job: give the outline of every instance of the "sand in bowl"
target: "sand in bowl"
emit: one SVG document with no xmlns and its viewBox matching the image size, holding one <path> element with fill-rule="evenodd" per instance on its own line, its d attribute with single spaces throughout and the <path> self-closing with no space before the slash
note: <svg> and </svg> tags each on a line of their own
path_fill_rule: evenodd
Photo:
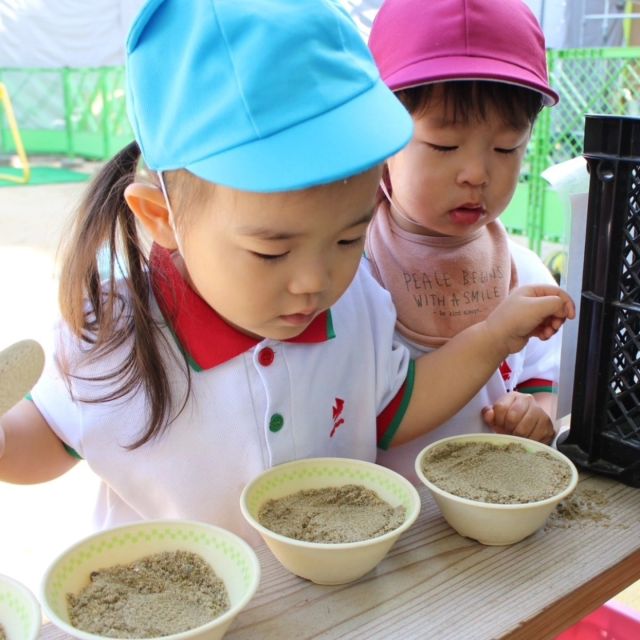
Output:
<svg viewBox="0 0 640 640">
<path fill-rule="evenodd" d="M 448 443 L 436 448 L 422 459 L 422 469 L 425 476 L 438 487 L 452 494 L 475 501 L 499 504 L 521 504 L 543 500 L 558 494 L 570 484 L 571 470 L 566 464 L 546 452 L 531 452 L 518 442 L 502 446 L 484 442 Z"/>
<path fill-rule="evenodd" d="M 302 490 L 280 498 L 267 501 L 261 508 L 258 514 L 258 521 L 265 527 L 281 535 L 303 541 L 323 543 L 342 543 L 355 542 L 377 537 L 395 529 L 403 523 L 405 518 L 405 509 L 402 505 L 394 507 L 382 499 L 373 491 L 361 485 L 350 484 L 341 486 L 316 489 Z"/>
<path fill-rule="evenodd" d="M 218 578 L 208 563 L 197 554 L 185 551 L 170 551 L 147 556 L 127 565 L 118 565 L 93 572 L 90 577 L 91 583 L 77 594 L 66 594 L 71 625 L 77 628 L 100 636 L 123 638 L 152 638 L 178 633 L 206 624 L 226 611 L 230 607 L 228 595 L 223 581 Z"/>
</svg>

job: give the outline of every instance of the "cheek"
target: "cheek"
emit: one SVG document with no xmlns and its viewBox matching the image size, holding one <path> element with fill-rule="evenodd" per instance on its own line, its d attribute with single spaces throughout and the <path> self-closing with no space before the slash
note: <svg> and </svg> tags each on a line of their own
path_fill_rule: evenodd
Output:
<svg viewBox="0 0 640 640">
<path fill-rule="evenodd" d="M 422 147 L 416 146 L 399 154 L 395 163 L 389 165 L 392 187 L 405 198 L 417 197 L 426 192 L 430 192 L 440 184 L 443 178 L 443 174 L 446 170 L 443 162 L 435 162 L 431 154 Z"/>
<path fill-rule="evenodd" d="M 353 251 L 348 260 L 344 260 L 344 265 L 341 271 L 341 279 L 346 289 L 355 276 L 361 262 L 364 249 L 363 247 L 362 251 Z"/>
<path fill-rule="evenodd" d="M 494 179 L 492 193 L 491 197 L 493 201 L 491 207 L 499 216 L 506 209 L 513 197 L 518 184 L 519 172 L 512 170 L 501 172 L 499 179 Z"/>
<path fill-rule="evenodd" d="M 212 236 L 203 234 L 190 239 L 185 246 L 185 258 L 192 286 L 209 305 L 216 309 L 224 304 L 225 298 L 236 290 L 244 287 L 245 278 L 242 270 L 238 268 L 237 259 L 225 244 L 217 240 L 203 240 Z"/>
<path fill-rule="evenodd" d="M 510 199 L 518 183 L 521 165 L 521 160 L 517 158 L 511 161 L 506 167 L 503 167 L 501 179 L 501 184 L 504 191 L 509 193 L 508 197 Z"/>
<path fill-rule="evenodd" d="M 330 272 L 331 283 L 330 288 L 324 293 L 327 297 L 323 302 L 332 305 L 347 289 L 355 277 L 362 258 L 363 247 L 361 251 L 355 250 L 351 251 L 337 248 L 331 257 Z"/>
</svg>

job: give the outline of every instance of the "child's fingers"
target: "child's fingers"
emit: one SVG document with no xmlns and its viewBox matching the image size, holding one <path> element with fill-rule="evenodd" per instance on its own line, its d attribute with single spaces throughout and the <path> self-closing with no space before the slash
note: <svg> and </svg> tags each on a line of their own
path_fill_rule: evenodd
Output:
<svg viewBox="0 0 640 640">
<path fill-rule="evenodd" d="M 562 321 L 575 317 L 575 308 L 572 302 L 568 303 L 562 296 L 554 295 L 545 295 L 547 296 L 536 297 L 531 299 L 532 303 L 538 311 L 542 317 L 550 319 L 556 319 Z"/>
<path fill-rule="evenodd" d="M 529 439 L 548 444 L 553 440 L 555 433 L 551 420 L 545 415 L 540 415 L 530 432 Z"/>
<path fill-rule="evenodd" d="M 511 392 L 499 400 L 492 406 L 483 408 L 482 416 L 486 424 L 497 433 L 513 435 L 546 443 L 550 442 L 555 435 L 552 422 L 546 413 L 537 404 L 533 396 L 516 392 Z"/>
<path fill-rule="evenodd" d="M 486 425 L 493 430 L 496 434 L 504 434 L 509 435 L 509 433 L 496 423 L 495 418 L 495 412 L 493 407 L 486 407 L 480 412 Z"/>
<path fill-rule="evenodd" d="M 518 291 L 529 297 L 536 297 L 555 296 L 560 297 L 563 301 L 569 305 L 573 305 L 573 301 L 570 295 L 563 289 L 555 285 L 543 283 L 541 284 L 536 284 L 522 285 L 515 290 Z"/>
<path fill-rule="evenodd" d="M 537 337 L 542 340 L 547 340 L 557 333 L 565 322 L 566 318 L 554 316 L 549 316 L 542 321 L 531 333 L 531 337 Z"/>
<path fill-rule="evenodd" d="M 493 427 L 494 425 L 495 413 L 492 407 L 484 407 L 481 412 L 482 417 L 484 421 L 488 426 Z"/>
<path fill-rule="evenodd" d="M 531 298 L 531 316 L 534 320 L 539 318 L 539 323 L 531 332 L 530 337 L 537 337 L 542 340 L 547 340 L 560 330 L 565 321 L 575 316 L 575 308 L 572 302 L 568 303 L 560 296 L 546 296 L 538 298 Z"/>
<path fill-rule="evenodd" d="M 575 303 L 569 294 L 561 288 L 554 285 L 540 284 L 533 284 L 531 285 L 526 285 L 516 288 L 513 293 L 520 296 L 533 299 L 537 302 L 543 302 L 545 307 L 549 309 L 548 314 L 564 318 L 573 319 L 575 316 Z"/>
<path fill-rule="evenodd" d="M 519 424 L 513 429 L 513 435 L 523 437 L 545 443 L 550 442 L 554 435 L 553 425 L 550 419 L 544 411 L 532 400 L 532 405 L 524 416 Z"/>
<path fill-rule="evenodd" d="M 491 407 L 487 407 L 483 413 L 483 417 L 490 426 L 504 430 L 509 433 L 514 429 L 512 425 L 517 423 L 518 417 L 522 412 L 522 407 L 517 394 L 507 394 L 494 403 Z"/>
</svg>

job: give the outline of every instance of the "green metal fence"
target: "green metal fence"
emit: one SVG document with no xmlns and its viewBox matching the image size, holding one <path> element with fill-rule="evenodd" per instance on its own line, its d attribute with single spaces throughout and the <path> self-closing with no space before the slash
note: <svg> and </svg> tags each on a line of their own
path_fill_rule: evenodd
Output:
<svg viewBox="0 0 640 640">
<path fill-rule="evenodd" d="M 585 113 L 601 114 L 640 115 L 640 48 L 622 48 L 551 50 L 548 55 L 550 83 L 561 96 L 560 103 L 551 109 L 545 109 L 538 119 L 527 153 L 522 178 L 513 201 L 502 218 L 511 232 L 526 235 L 533 250 L 540 254 L 543 241 L 562 242 L 566 240 L 568 230 L 563 203 L 556 193 L 547 188 L 547 184 L 540 174 L 545 168 L 581 154 Z"/>
<path fill-rule="evenodd" d="M 110 157 L 133 138 L 126 114 L 123 67 L 102 67 L 96 68 L 28 69 L 0 68 L 0 82 L 4 83 L 11 97 L 25 147 L 29 155 L 48 154 L 103 160 Z M 0 120 L 0 152 L 11 153 L 15 150 L 7 124 L 4 120 Z"/>
<path fill-rule="evenodd" d="M 561 97 L 560 103 L 551 109 L 545 109 L 538 119 L 525 159 L 522 178 L 512 202 L 502 217 L 509 231 L 527 236 L 531 248 L 540 254 L 543 241 L 562 242 L 567 235 L 564 207 L 557 194 L 548 189 L 540 174 L 548 166 L 581 154 L 585 113 L 602 113 L 624 115 L 640 115 L 640 48 L 623 48 L 552 50 L 548 52 L 550 81 Z M 0 69 L 0 79 L 9 91 L 25 146 L 28 154 L 52 154 L 93 159 L 107 159 L 133 138 L 126 115 L 123 67 L 64 69 Z M 14 153 L 13 141 L 6 123 L 0 118 L 0 153 Z"/>
</svg>

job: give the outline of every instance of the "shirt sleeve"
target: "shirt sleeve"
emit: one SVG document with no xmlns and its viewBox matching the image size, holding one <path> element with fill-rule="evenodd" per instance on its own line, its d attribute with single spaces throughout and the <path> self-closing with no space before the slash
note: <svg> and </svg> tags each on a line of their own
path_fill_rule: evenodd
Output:
<svg viewBox="0 0 640 640">
<path fill-rule="evenodd" d="M 378 447 L 384 450 L 388 449 L 393 438 L 404 416 L 410 400 L 413 390 L 415 371 L 415 361 L 411 360 L 408 367 L 407 376 L 403 384 L 396 395 L 382 412 L 378 415 L 377 422 L 377 441 Z"/>
<path fill-rule="evenodd" d="M 555 391 L 554 381 L 536 378 L 532 378 L 522 382 L 517 385 L 516 390 L 517 392 L 532 394 L 545 392 L 550 393 L 556 392 Z"/>
<path fill-rule="evenodd" d="M 395 330 L 396 320 L 396 313 L 389 293 L 372 277 L 368 261 L 364 257 L 360 269 L 360 277 L 365 293 L 368 309 L 368 318 L 375 350 L 376 408 L 377 443 L 379 447 L 387 448 L 396 432 L 406 411 L 413 390 L 414 374 L 414 364 L 408 348 L 397 338 Z"/>
<path fill-rule="evenodd" d="M 559 377 L 562 331 L 558 331 L 550 340 L 543 341 L 536 338 L 530 339 L 523 351 L 523 366 L 518 376 L 515 389 L 525 393 L 551 392 L 555 391 Z M 542 283 L 555 285 L 556 283 L 550 272 L 534 252 L 510 240 L 510 248 L 516 264 L 520 285 Z"/>
<path fill-rule="evenodd" d="M 74 400 L 73 381 L 63 375 L 60 365 L 64 358 L 73 357 L 72 352 L 79 349 L 79 341 L 73 337 L 65 323 L 59 322 L 56 329 L 55 349 L 51 352 L 47 353 L 43 373 L 38 381 L 31 391 L 31 399 L 50 427 L 62 441 L 67 449 L 73 450 L 78 456 L 82 455 L 81 435 L 82 411 L 80 404 Z M 78 343 L 78 347 L 74 347 L 74 343 Z"/>
</svg>

